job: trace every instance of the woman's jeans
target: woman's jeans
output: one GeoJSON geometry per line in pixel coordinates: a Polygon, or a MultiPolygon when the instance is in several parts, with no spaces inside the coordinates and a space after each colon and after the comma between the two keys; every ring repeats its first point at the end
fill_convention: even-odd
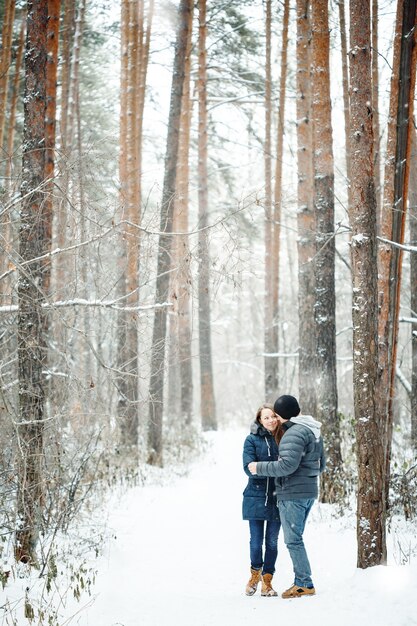
{"type": "Polygon", "coordinates": [[[295,500],[282,500],[278,502],[281,523],[283,528],[284,538],[285,543],[288,549],[292,560],[294,573],[294,584],[298,586],[307,587],[313,587],[310,564],[308,559],[303,540],[303,533],[308,515],[314,502],[314,499],[297,499],[295,500]]]}
{"type": "Polygon", "coordinates": [[[263,568],[262,573],[274,574],[275,570],[275,564],[277,557],[277,546],[279,529],[281,524],[279,520],[264,521],[262,520],[249,520],[250,534],[250,550],[251,568],[258,570],[263,568]],[[263,559],[263,552],[264,534],[265,536],[265,551],[263,559]]]}

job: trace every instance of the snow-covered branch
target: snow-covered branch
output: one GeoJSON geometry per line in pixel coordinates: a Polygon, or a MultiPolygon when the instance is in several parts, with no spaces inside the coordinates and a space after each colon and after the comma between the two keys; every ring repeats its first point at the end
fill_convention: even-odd
{"type": "Polygon", "coordinates": [[[377,237],[378,240],[385,243],[392,245],[394,247],[410,252],[417,252],[417,246],[415,246],[408,244],[401,244],[381,237],[377,237]]]}
{"type": "Polygon", "coordinates": [[[260,356],[264,357],[273,358],[298,358],[299,356],[298,352],[290,353],[265,353],[265,352],[260,354],[260,356]]]}
{"type": "MultiPolygon", "coordinates": [[[[71,299],[73,300],[67,300],[48,303],[43,303],[41,308],[48,309],[52,309],[78,306],[104,308],[110,308],[119,311],[127,312],[140,311],[145,311],[173,306],[173,304],[168,302],[145,305],[131,306],[121,306],[117,304],[118,300],[107,301],[101,300],[71,299]]],[[[5,305],[0,307],[0,313],[10,313],[18,311],[18,305],[5,305]]]]}
{"type": "Polygon", "coordinates": [[[400,317],[399,320],[399,322],[411,323],[412,324],[417,324],[417,317],[400,317]]]}

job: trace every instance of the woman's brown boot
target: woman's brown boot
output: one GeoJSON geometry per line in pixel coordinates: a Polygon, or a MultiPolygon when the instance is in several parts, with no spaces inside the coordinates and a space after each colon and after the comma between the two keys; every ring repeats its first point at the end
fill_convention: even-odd
{"type": "Polygon", "coordinates": [[[251,568],[251,576],[246,586],[246,595],[251,596],[256,592],[257,588],[258,585],[261,579],[261,570],[258,570],[251,568]]]}
{"type": "Polygon", "coordinates": [[[269,597],[278,595],[276,591],[272,588],[272,581],[273,575],[271,574],[264,574],[262,577],[262,582],[261,595],[269,597]]]}

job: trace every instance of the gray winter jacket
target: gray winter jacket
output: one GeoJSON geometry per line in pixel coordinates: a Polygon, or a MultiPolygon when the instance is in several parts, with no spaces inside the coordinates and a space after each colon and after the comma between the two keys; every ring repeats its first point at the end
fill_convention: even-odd
{"type": "Polygon", "coordinates": [[[279,446],[279,459],[274,462],[257,462],[257,476],[273,476],[276,480],[276,492],[277,500],[287,500],[317,498],[318,494],[318,477],[325,467],[325,459],[322,438],[320,434],[321,424],[311,416],[301,416],[293,417],[282,425],[285,431],[279,446]]]}

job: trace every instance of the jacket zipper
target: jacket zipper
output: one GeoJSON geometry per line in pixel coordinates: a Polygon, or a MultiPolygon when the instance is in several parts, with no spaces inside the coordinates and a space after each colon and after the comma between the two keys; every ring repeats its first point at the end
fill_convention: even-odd
{"type": "MultiPolygon", "coordinates": [[[[265,502],[264,506],[266,507],[268,502],[269,486],[269,477],[267,477],[266,490],[266,495],[265,502]]],[[[268,457],[270,457],[271,456],[270,447],[267,437],[265,435],[265,440],[267,445],[268,451],[268,457]]]]}

